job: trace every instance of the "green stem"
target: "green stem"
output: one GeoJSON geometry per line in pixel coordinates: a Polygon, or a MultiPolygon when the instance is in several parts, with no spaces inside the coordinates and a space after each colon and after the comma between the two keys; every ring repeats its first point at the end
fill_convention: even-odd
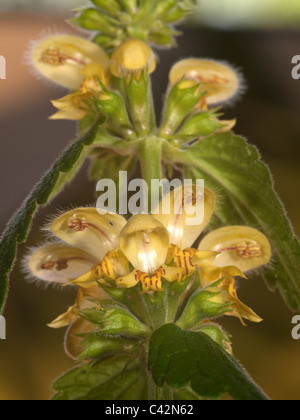
{"type": "MultiPolygon", "coordinates": [[[[162,150],[162,140],[155,136],[144,137],[144,138],[140,140],[139,155],[142,177],[146,182],[148,186],[148,193],[149,203],[152,203],[154,198],[159,199],[160,197],[160,187],[159,183],[162,178],[161,162],[162,150]],[[153,183],[153,180],[158,180],[159,182],[153,183]]],[[[149,210],[151,210],[151,205],[149,205],[149,210]]]]}

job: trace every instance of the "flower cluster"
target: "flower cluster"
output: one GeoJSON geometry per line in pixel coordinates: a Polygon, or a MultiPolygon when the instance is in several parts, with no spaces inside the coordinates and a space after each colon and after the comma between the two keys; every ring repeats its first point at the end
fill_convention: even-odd
{"type": "MultiPolygon", "coordinates": [[[[81,120],[88,115],[95,115],[103,110],[102,102],[111,99],[111,93],[109,89],[114,87],[114,78],[125,78],[129,82],[133,76],[138,82],[143,72],[149,75],[155,71],[157,62],[155,53],[148,44],[138,39],[130,38],[126,40],[113,50],[111,57],[99,46],[87,40],[73,36],[65,35],[59,35],[45,38],[34,49],[32,54],[34,66],[42,75],[64,87],[75,91],[60,99],[51,102],[59,110],[50,118],[59,119],[81,120]]],[[[206,111],[209,105],[214,105],[228,101],[240,94],[243,89],[243,81],[241,75],[229,65],[212,60],[196,59],[186,59],[180,61],[173,66],[169,74],[170,89],[177,84],[182,92],[193,90],[193,95],[200,98],[196,105],[195,110],[206,111]]],[[[222,122],[221,130],[228,131],[235,125],[235,120],[222,122]]],[[[189,131],[192,127],[185,127],[185,131],[189,131]]],[[[218,121],[215,117],[211,121],[218,121]]]]}
{"type": "Polygon", "coordinates": [[[78,286],[78,294],[75,304],[49,325],[54,328],[58,328],[71,325],[67,336],[69,341],[74,333],[90,331],[93,326],[80,317],[80,310],[95,306],[94,300],[107,298],[105,287],[124,288],[140,287],[143,294],[160,293],[163,289],[163,281],[180,283],[187,279],[193,281],[196,271],[200,276],[200,287],[211,293],[210,301],[226,304],[226,314],[259,323],[262,319],[239,300],[235,289],[235,277],[245,277],[245,272],[268,263],[271,257],[271,249],[267,238],[255,229],[243,226],[230,226],[214,230],[202,237],[198,246],[193,247],[202,233],[207,227],[215,210],[216,196],[212,191],[194,186],[178,188],[162,199],[158,207],[152,214],[136,214],[129,221],[117,214],[99,214],[95,208],[78,208],[61,215],[51,225],[51,231],[60,240],[46,245],[35,251],[28,260],[29,267],[34,276],[46,281],[66,285],[70,284],[78,286]],[[201,205],[204,210],[203,217],[197,225],[189,223],[196,208],[201,205]],[[170,203],[170,210],[166,215],[163,211],[166,202],[170,203]]]}

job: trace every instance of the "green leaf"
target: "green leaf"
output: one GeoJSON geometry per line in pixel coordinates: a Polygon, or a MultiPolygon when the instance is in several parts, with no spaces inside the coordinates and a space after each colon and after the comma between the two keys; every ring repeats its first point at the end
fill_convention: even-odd
{"type": "Polygon", "coordinates": [[[214,341],[206,334],[202,332],[197,332],[185,331],[173,324],[168,324],[155,331],[150,342],[149,359],[149,368],[156,384],[161,387],[166,383],[175,390],[179,390],[188,386],[200,396],[210,398],[221,398],[227,391],[234,399],[241,400],[267,400],[267,397],[249,377],[235,359],[231,356],[218,344],[214,341]]]}
{"type": "Polygon", "coordinates": [[[1,257],[0,264],[0,314],[2,311],[6,301],[9,282],[9,273],[12,268],[15,259],[18,244],[25,241],[30,228],[32,219],[39,205],[44,205],[58,193],[66,183],[73,177],[85,158],[97,136],[99,130],[99,126],[103,124],[104,120],[100,120],[80,139],[70,145],[62,154],[50,169],[37,184],[19,209],[12,218],[0,239],[0,253],[1,257]]]}
{"type": "Polygon", "coordinates": [[[54,383],[53,388],[57,393],[52,400],[137,400],[145,398],[146,382],[147,377],[138,359],[127,356],[121,356],[112,358],[96,363],[88,363],[71,370],[65,374],[54,383]]]}
{"type": "Polygon", "coordinates": [[[274,189],[274,183],[269,169],[262,161],[258,151],[255,147],[250,145],[242,138],[228,132],[216,135],[200,141],[195,144],[187,150],[180,150],[174,159],[184,164],[185,168],[185,178],[199,178],[205,180],[206,187],[215,190],[220,197],[220,203],[215,212],[217,222],[214,227],[238,224],[244,224],[256,228],[265,234],[271,242],[273,253],[272,261],[264,270],[264,277],[271,289],[279,288],[287,304],[294,310],[300,309],[300,246],[299,241],[296,237],[283,205],[274,189]]]}

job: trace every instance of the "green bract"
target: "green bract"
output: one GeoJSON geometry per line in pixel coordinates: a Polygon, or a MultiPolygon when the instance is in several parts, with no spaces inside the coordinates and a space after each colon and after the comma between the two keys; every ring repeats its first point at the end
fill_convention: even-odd
{"type": "Polygon", "coordinates": [[[96,8],[90,8],[82,9],[78,12],[78,16],[72,19],[71,22],[85,29],[100,32],[95,36],[94,41],[105,49],[110,52],[123,41],[129,38],[136,38],[158,46],[168,47],[175,44],[175,36],[181,34],[173,28],[173,25],[180,21],[191,13],[192,6],[196,2],[193,0],[153,0],[149,1],[139,0],[116,0],[110,1],[94,0],[93,2],[96,8]]]}

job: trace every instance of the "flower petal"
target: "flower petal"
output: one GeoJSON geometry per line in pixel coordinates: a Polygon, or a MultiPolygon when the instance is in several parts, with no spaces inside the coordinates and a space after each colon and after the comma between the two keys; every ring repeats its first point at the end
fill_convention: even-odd
{"type": "Polygon", "coordinates": [[[84,251],[59,244],[50,244],[42,247],[35,251],[30,257],[28,261],[29,268],[34,276],[45,281],[66,284],[71,279],[78,277],[86,272],[97,263],[97,260],[92,256],[84,251]]]}
{"type": "Polygon", "coordinates": [[[241,271],[241,270],[234,266],[218,267],[212,265],[208,266],[201,267],[201,283],[202,287],[204,287],[221,279],[226,277],[230,277],[231,278],[235,276],[246,278],[246,277],[241,271]]]}
{"type": "Polygon", "coordinates": [[[125,288],[131,288],[137,285],[139,281],[139,277],[141,273],[142,274],[140,270],[134,270],[127,275],[116,279],[116,283],[120,286],[124,287],[125,288]]]}
{"type": "Polygon", "coordinates": [[[226,290],[226,295],[225,300],[233,303],[231,310],[225,313],[225,315],[237,317],[240,319],[241,323],[245,326],[243,319],[246,319],[252,322],[258,323],[262,322],[262,318],[261,318],[250,308],[239,300],[236,290],[235,285],[235,281],[233,277],[229,277],[221,283],[219,287],[224,290],[226,290]]]}
{"type": "Polygon", "coordinates": [[[63,214],[52,223],[51,228],[52,232],[58,237],[70,245],[85,251],[96,258],[97,262],[102,261],[106,253],[114,249],[118,242],[118,235],[127,222],[122,216],[115,214],[100,215],[95,208],[78,208],[63,214]]]}
{"type": "Polygon", "coordinates": [[[173,85],[182,79],[183,75],[187,80],[191,80],[196,83],[200,83],[200,87],[202,91],[207,91],[207,96],[206,100],[209,105],[224,102],[238,94],[243,86],[241,76],[238,72],[228,65],[217,61],[204,59],[196,59],[192,58],[182,60],[175,64],[171,70],[169,77],[171,85],[173,85]]]}
{"type": "Polygon", "coordinates": [[[46,38],[36,45],[32,53],[33,63],[38,71],[44,76],[56,83],[72,90],[78,90],[85,78],[83,74],[81,73],[85,66],[95,63],[100,64],[105,74],[108,74],[110,62],[109,58],[103,49],[94,43],[80,37],[65,35],[57,35],[46,38]]]}
{"type": "Polygon", "coordinates": [[[210,232],[201,242],[199,246],[199,250],[207,250],[207,249],[220,252],[213,265],[219,267],[232,265],[237,267],[243,272],[247,271],[268,263],[271,258],[271,247],[269,241],[262,233],[255,229],[245,226],[228,226],[210,232]]]}
{"type": "Polygon", "coordinates": [[[169,233],[170,243],[176,245],[181,249],[189,248],[196,240],[210,221],[215,209],[216,203],[216,195],[211,191],[202,187],[193,185],[177,188],[163,198],[158,207],[153,213],[153,217],[165,226],[169,233]]]}
{"type": "Polygon", "coordinates": [[[85,289],[89,289],[94,287],[98,285],[100,280],[102,284],[105,283],[105,279],[110,279],[114,280],[118,277],[127,275],[130,272],[129,267],[129,263],[125,256],[119,251],[115,250],[106,254],[103,261],[95,266],[89,271],[72,281],[70,283],[81,287],[85,289]]]}
{"type": "Polygon", "coordinates": [[[127,75],[134,71],[138,76],[143,69],[148,69],[148,73],[150,74],[155,71],[156,65],[156,61],[154,53],[150,47],[144,42],[140,40],[136,39],[129,39],[124,42],[117,48],[115,50],[112,55],[110,69],[112,74],[117,77],[121,78],[124,74],[127,75]]]}
{"type": "Polygon", "coordinates": [[[176,281],[181,282],[185,276],[185,272],[183,268],[181,267],[171,267],[165,264],[159,269],[159,270],[163,278],[167,280],[169,282],[174,282],[176,281]]]}
{"type": "Polygon", "coordinates": [[[59,316],[53,321],[49,324],[48,323],[48,327],[55,329],[64,328],[62,327],[68,326],[78,319],[79,315],[78,314],[78,307],[79,306],[75,305],[69,308],[67,312],[59,316]]]}
{"type": "Polygon", "coordinates": [[[204,251],[196,251],[193,257],[192,258],[192,264],[197,267],[203,267],[210,266],[215,260],[218,254],[217,252],[211,251],[206,251],[202,250],[204,251]]]}
{"type": "Polygon", "coordinates": [[[71,324],[80,318],[78,310],[88,309],[96,306],[96,303],[91,300],[94,299],[107,299],[108,297],[105,291],[98,286],[94,287],[94,288],[87,290],[79,288],[76,299],[75,304],[69,308],[67,312],[61,315],[48,325],[50,328],[57,329],[67,326],[71,324]]]}
{"type": "Polygon", "coordinates": [[[153,274],[161,265],[165,263],[167,257],[169,244],[169,236],[167,231],[164,226],[151,216],[144,214],[140,214],[132,217],[120,234],[119,241],[119,245],[122,252],[135,268],[148,274],[153,274]]]}

